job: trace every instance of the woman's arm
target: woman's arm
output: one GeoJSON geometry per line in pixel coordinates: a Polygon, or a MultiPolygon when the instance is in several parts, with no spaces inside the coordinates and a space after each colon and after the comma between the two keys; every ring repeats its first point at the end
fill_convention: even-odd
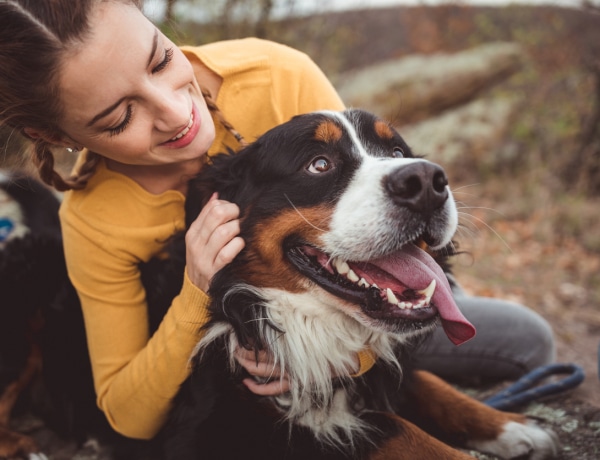
{"type": "Polygon", "coordinates": [[[156,198],[146,193],[125,177],[101,169],[93,179],[89,190],[67,193],[61,209],[61,220],[66,257],[69,274],[81,300],[98,404],[115,430],[128,437],[148,439],[154,436],[165,421],[173,399],[183,381],[189,374],[189,358],[200,337],[200,328],[208,319],[207,306],[210,298],[194,284],[207,283],[216,269],[239,251],[239,242],[227,247],[237,233],[236,226],[222,233],[217,230],[237,218],[237,206],[213,200],[198,217],[206,231],[194,235],[188,249],[190,260],[195,261],[187,265],[180,293],[173,301],[157,331],[150,337],[145,292],[140,279],[138,263],[160,253],[163,244],[183,222],[183,195],[175,193],[156,198]],[[219,248],[225,248],[228,253],[223,258],[219,248]],[[214,212],[215,208],[228,212],[214,212]]]}

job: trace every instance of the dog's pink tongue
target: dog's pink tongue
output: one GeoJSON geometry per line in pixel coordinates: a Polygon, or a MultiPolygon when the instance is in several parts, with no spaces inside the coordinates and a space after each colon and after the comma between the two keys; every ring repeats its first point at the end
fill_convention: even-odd
{"type": "Polygon", "coordinates": [[[436,287],[432,300],[439,312],[444,330],[447,336],[455,345],[459,345],[471,339],[475,334],[475,328],[462,314],[455,303],[448,280],[442,269],[428,253],[413,245],[408,245],[396,254],[369,262],[392,275],[410,289],[419,290],[426,288],[432,280],[436,280],[436,287]]]}

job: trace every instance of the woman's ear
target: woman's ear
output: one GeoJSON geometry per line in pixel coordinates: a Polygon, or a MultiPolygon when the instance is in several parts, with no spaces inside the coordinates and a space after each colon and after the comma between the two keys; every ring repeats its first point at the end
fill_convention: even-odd
{"type": "Polygon", "coordinates": [[[48,134],[46,131],[38,130],[34,128],[24,127],[23,131],[26,136],[33,140],[41,139],[51,144],[59,145],[59,137],[48,134]]]}
{"type": "Polygon", "coordinates": [[[77,143],[71,139],[65,136],[50,133],[46,131],[40,130],[33,128],[25,127],[23,130],[24,134],[31,139],[34,140],[40,139],[48,143],[58,147],[65,148],[71,148],[75,150],[81,150],[82,147],[77,145],[77,143]]]}

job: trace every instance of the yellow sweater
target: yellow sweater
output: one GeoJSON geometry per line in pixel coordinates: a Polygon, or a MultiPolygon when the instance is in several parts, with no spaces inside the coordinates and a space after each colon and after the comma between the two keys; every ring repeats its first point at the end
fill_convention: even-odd
{"type": "MultiPolygon", "coordinates": [[[[184,227],[184,196],[175,190],[154,196],[126,176],[110,170],[102,162],[85,189],[66,193],[60,212],[69,275],[79,295],[83,310],[98,403],[114,429],[129,437],[144,439],[152,438],[164,423],[172,400],[182,382],[189,373],[188,359],[199,338],[199,328],[206,322],[208,297],[186,278],[182,280],[182,287],[156,333],[151,338],[148,330],[147,307],[137,264],[159,254],[167,237],[184,227]]],[[[321,109],[343,110],[343,104],[325,76],[306,55],[284,46],[256,39],[246,39],[182,48],[189,60],[198,59],[223,78],[223,82],[216,102],[225,116],[247,140],[251,141],[270,128],[298,114],[321,109]]],[[[217,135],[208,155],[224,150],[223,145],[238,148],[235,139],[215,121],[217,135]]]]}

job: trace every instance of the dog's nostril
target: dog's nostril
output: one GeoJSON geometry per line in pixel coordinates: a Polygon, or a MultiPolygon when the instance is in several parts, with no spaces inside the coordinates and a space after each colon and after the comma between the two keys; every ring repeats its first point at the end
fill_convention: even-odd
{"type": "Polygon", "coordinates": [[[416,196],[422,192],[423,186],[420,178],[417,175],[408,177],[403,184],[397,184],[397,195],[403,197],[408,198],[416,196]]]}
{"type": "Polygon", "coordinates": [[[433,179],[433,186],[434,190],[438,193],[442,193],[445,192],[448,181],[446,176],[443,170],[442,170],[435,172],[433,179]]]}
{"type": "Polygon", "coordinates": [[[390,174],[384,179],[387,192],[392,199],[397,205],[406,207],[415,212],[423,214],[429,214],[442,206],[448,197],[447,187],[448,181],[444,171],[441,167],[433,163],[423,161],[413,163],[400,167],[390,174]]]}

